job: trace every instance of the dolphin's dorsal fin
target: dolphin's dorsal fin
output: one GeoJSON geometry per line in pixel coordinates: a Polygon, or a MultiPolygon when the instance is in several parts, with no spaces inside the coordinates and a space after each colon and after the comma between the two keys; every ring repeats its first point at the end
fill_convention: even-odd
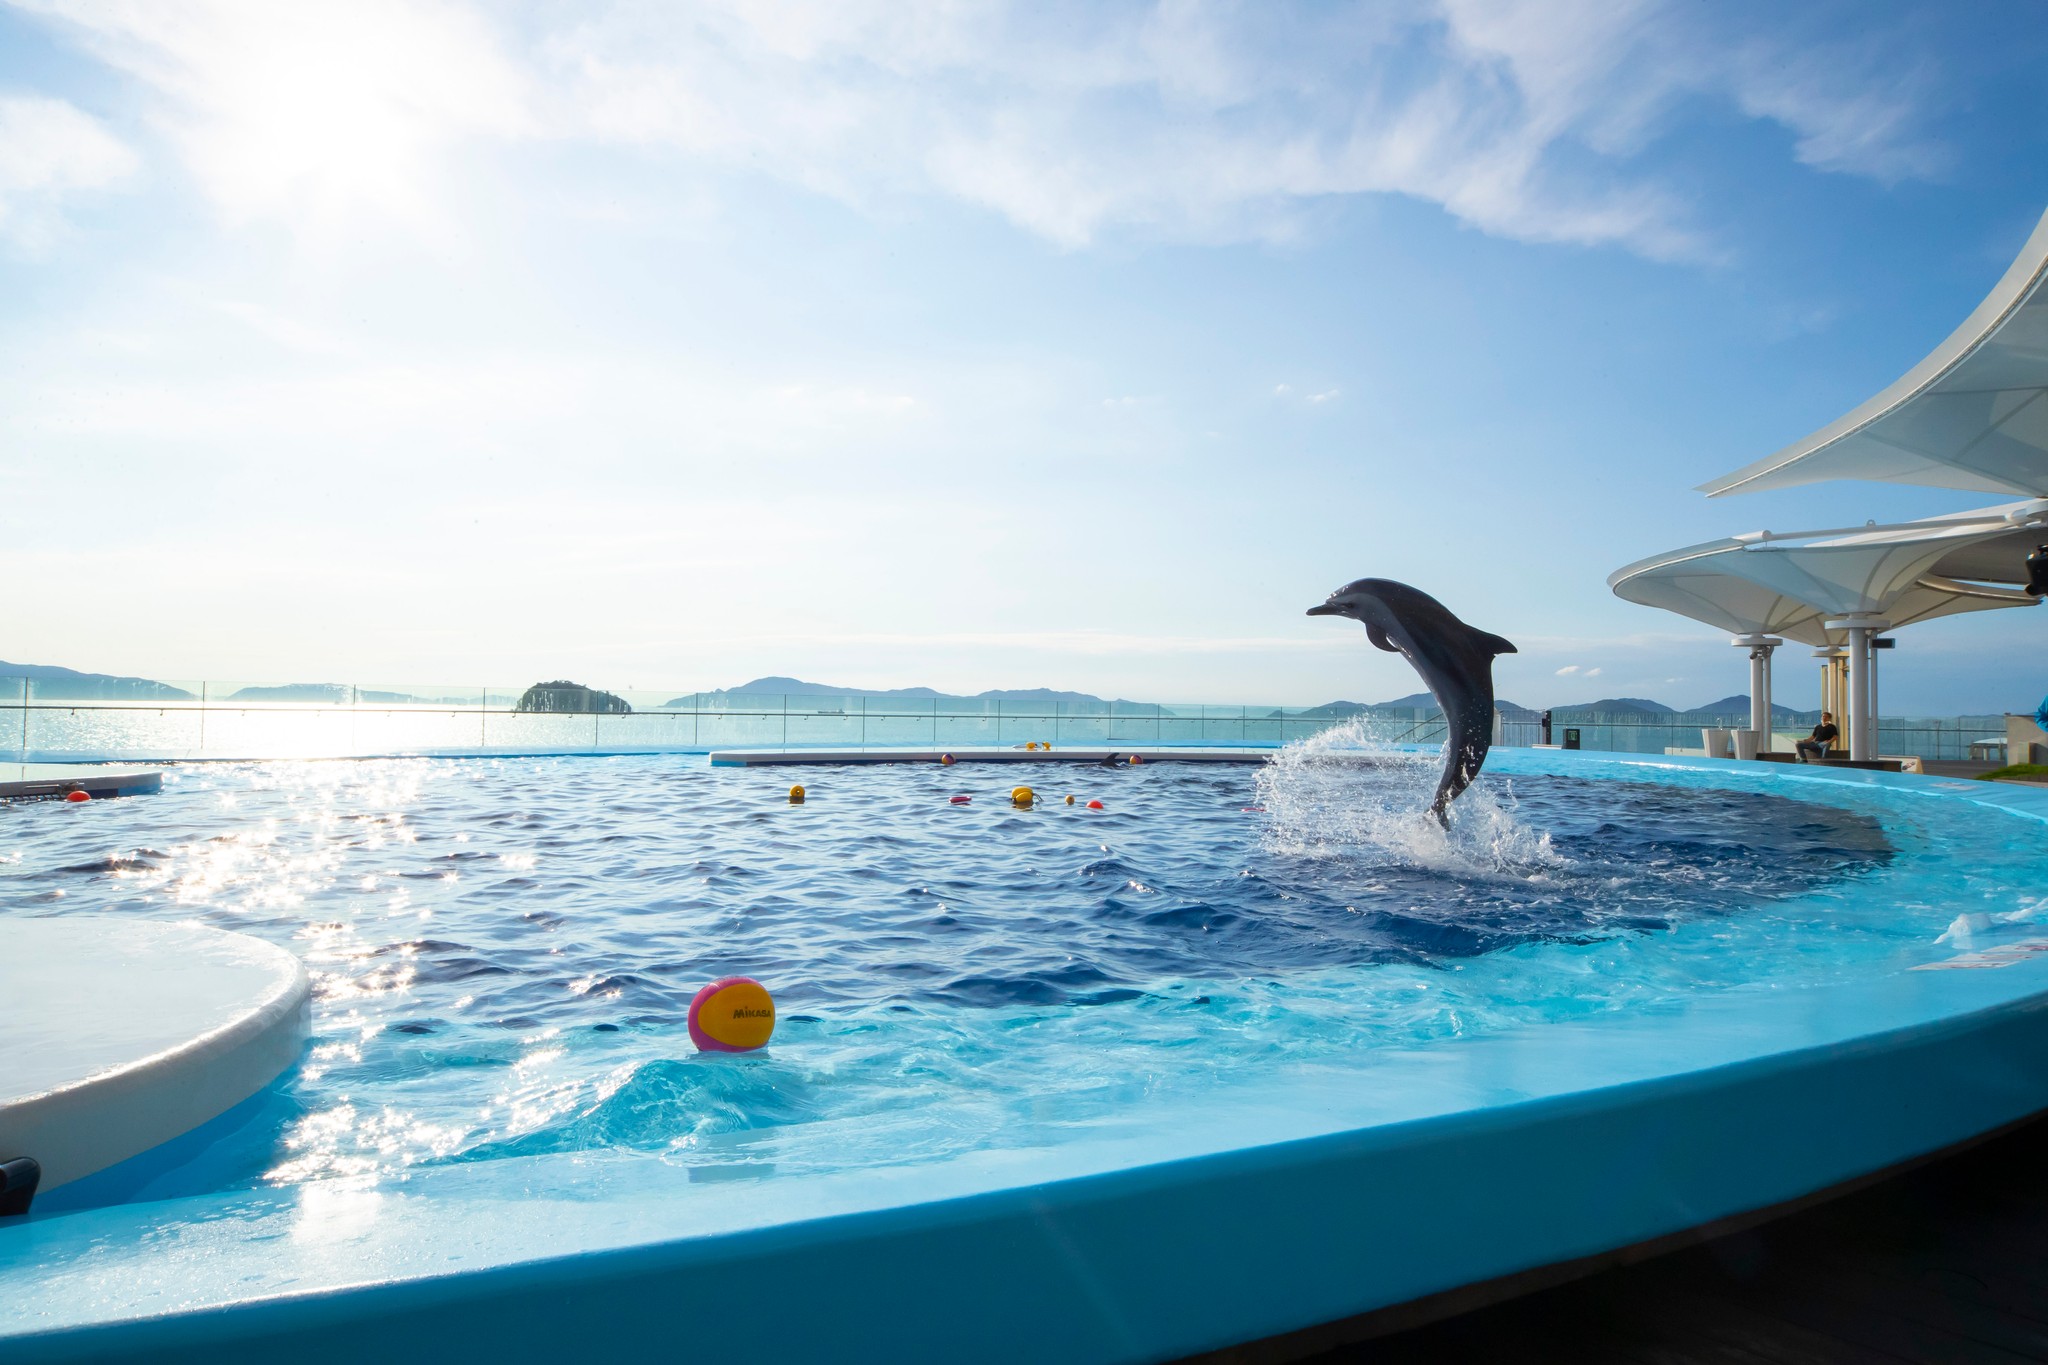
{"type": "Polygon", "coordinates": [[[1496,655],[1518,653],[1517,646],[1501,637],[1482,631],[1475,631],[1478,643],[1496,655]]]}
{"type": "MultiPolygon", "coordinates": [[[[1388,652],[1401,652],[1397,646],[1390,642],[1379,626],[1367,622],[1366,627],[1370,643],[1378,649],[1388,652]]],[[[1508,646],[1511,651],[1513,646],[1508,646]]]]}

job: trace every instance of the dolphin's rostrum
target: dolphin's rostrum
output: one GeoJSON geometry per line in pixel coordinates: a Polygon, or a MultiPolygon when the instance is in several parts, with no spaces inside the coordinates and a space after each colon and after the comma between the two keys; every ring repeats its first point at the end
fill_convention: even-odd
{"type": "Polygon", "coordinates": [[[1347,616],[1365,624],[1371,644],[1382,650],[1401,653],[1418,672],[1445,715],[1448,731],[1445,766],[1430,811],[1447,828],[1447,806],[1467,787],[1480,770],[1491,742],[1494,705],[1492,662],[1496,655],[1518,652],[1510,641],[1466,625],[1435,599],[1414,588],[1392,580],[1365,577],[1334,591],[1325,604],[1309,609],[1307,614],[1347,616]]]}

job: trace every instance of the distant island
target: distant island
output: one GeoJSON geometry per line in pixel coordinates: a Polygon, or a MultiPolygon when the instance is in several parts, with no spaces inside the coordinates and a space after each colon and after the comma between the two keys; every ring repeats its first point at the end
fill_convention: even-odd
{"type": "Polygon", "coordinates": [[[623,697],[566,680],[555,680],[532,685],[520,697],[514,708],[518,712],[593,714],[629,714],[632,708],[623,697]]]}

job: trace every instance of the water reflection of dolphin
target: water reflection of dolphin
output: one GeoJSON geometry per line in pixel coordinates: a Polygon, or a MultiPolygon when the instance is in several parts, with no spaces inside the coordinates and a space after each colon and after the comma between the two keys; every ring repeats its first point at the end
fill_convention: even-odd
{"type": "Polygon", "coordinates": [[[1447,725],[1446,764],[1430,810],[1440,824],[1448,826],[1447,806],[1466,788],[1481,769],[1491,741],[1494,710],[1492,663],[1495,655],[1518,652],[1510,641],[1466,625],[1435,599],[1407,585],[1390,580],[1365,577],[1334,591],[1324,605],[1310,608],[1307,614],[1346,616],[1364,623],[1371,643],[1381,650],[1401,653],[1418,672],[1445,715],[1447,725]]]}

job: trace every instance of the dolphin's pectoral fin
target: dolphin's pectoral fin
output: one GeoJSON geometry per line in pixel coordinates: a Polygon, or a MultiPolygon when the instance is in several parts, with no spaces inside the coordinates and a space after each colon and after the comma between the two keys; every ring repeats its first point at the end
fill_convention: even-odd
{"type": "Polygon", "coordinates": [[[1367,621],[1366,626],[1370,643],[1378,649],[1388,652],[1401,652],[1397,646],[1390,642],[1380,627],[1367,621]]]}

